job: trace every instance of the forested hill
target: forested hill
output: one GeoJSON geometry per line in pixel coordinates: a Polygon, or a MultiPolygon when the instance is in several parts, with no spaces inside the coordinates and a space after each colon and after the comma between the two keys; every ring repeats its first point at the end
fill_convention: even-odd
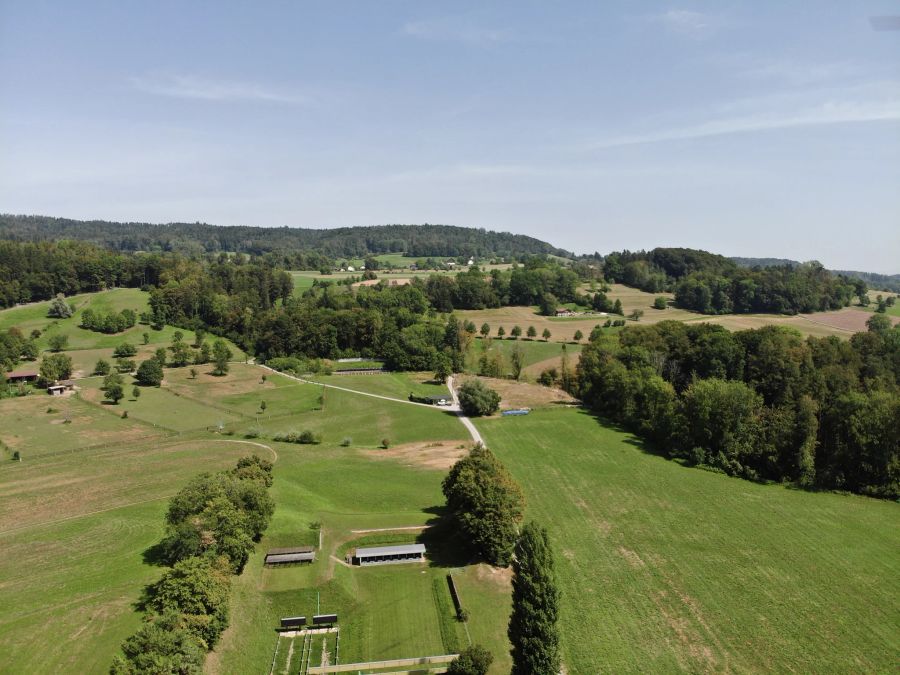
{"type": "Polygon", "coordinates": [[[334,258],[401,252],[413,257],[504,256],[520,256],[526,254],[548,254],[571,257],[571,253],[529,236],[447,225],[394,225],[316,229],[281,227],[219,226],[202,223],[153,224],[134,222],[82,221],[62,218],[0,214],[0,239],[35,241],[68,239],[91,242],[117,251],[171,251],[189,254],[196,253],[239,252],[258,255],[271,251],[287,252],[312,251],[334,258]]]}
{"type": "MultiPolygon", "coordinates": [[[[900,274],[889,275],[855,270],[829,270],[832,274],[861,279],[867,283],[871,289],[891,291],[900,293],[900,274]]],[[[798,267],[803,263],[789,259],[732,257],[728,258],[739,266],[748,268],[759,267],[783,266],[798,267]]]]}

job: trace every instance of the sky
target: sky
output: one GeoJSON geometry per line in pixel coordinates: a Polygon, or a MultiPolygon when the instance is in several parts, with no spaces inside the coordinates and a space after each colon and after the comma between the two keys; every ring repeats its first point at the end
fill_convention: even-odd
{"type": "Polygon", "coordinates": [[[578,253],[671,246],[697,247],[727,255],[817,259],[830,268],[900,273],[900,31],[889,17],[900,15],[900,0],[745,2],[464,2],[395,1],[249,2],[0,0],[0,211],[88,219],[312,227],[437,222],[529,234],[578,253]]]}

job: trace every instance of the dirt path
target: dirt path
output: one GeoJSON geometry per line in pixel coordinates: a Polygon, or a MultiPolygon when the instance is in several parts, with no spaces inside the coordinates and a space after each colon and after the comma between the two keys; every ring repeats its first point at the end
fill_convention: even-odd
{"type": "Polygon", "coordinates": [[[379,399],[418,406],[443,412],[448,411],[454,412],[467,429],[474,442],[484,444],[482,436],[470,419],[462,414],[456,393],[453,387],[453,377],[448,378],[447,385],[452,397],[453,402],[452,406],[435,407],[435,406],[382,395],[375,394],[347,388],[335,385],[312,381],[275,370],[264,365],[258,364],[259,367],[297,381],[303,383],[316,385],[379,399]]]}
{"type": "Polygon", "coordinates": [[[261,364],[256,364],[261,368],[299,382],[338,390],[379,399],[413,405],[435,410],[447,410],[447,407],[441,408],[436,408],[432,405],[411,401],[403,399],[385,396],[325,383],[309,380],[273,369],[261,364]]]}
{"type": "Polygon", "coordinates": [[[431,526],[425,525],[420,525],[416,526],[406,526],[382,528],[366,529],[351,530],[351,533],[356,534],[362,534],[386,532],[399,531],[409,531],[416,530],[421,531],[429,528],[431,526]]]}

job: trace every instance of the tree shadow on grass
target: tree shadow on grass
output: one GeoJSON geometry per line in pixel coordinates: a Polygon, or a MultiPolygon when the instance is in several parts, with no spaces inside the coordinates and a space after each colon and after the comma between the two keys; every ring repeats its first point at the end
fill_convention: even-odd
{"type": "Polygon", "coordinates": [[[445,506],[428,507],[425,512],[434,515],[427,522],[428,528],[422,531],[416,541],[425,545],[430,566],[444,568],[462,567],[476,561],[477,556],[466,538],[459,533],[445,506]]]}
{"type": "Polygon", "coordinates": [[[168,564],[162,542],[158,542],[145,549],[142,553],[142,559],[145,564],[158,567],[162,567],[168,564]]]}

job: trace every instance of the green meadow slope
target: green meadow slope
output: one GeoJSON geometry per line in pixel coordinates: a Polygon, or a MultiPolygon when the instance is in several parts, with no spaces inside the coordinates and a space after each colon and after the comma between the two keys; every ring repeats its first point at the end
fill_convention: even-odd
{"type": "Polygon", "coordinates": [[[548,526],[554,544],[563,597],[561,628],[565,663],[569,673],[624,672],[891,672],[900,656],[900,512],[897,504],[854,496],[806,493],[776,485],[761,485],[680,465],[645,452],[633,437],[605,426],[578,409],[542,410],[525,417],[478,421],[487,443],[525,487],[529,516],[548,526]]]}

